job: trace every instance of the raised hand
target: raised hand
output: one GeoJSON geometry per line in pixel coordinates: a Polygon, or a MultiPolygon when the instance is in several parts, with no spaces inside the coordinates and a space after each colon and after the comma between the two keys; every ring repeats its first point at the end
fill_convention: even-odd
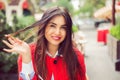
{"type": "Polygon", "coordinates": [[[17,38],[15,38],[10,35],[5,35],[6,38],[7,36],[8,41],[3,40],[3,42],[7,47],[8,45],[9,49],[3,49],[4,51],[9,52],[14,52],[19,54],[23,56],[22,57],[25,61],[23,62],[29,62],[31,59],[31,54],[29,53],[31,53],[29,45],[25,42],[17,38]]]}

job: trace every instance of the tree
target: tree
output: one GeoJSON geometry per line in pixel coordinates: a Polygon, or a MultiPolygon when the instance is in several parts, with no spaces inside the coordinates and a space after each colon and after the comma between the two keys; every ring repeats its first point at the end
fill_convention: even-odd
{"type": "Polygon", "coordinates": [[[69,0],[57,0],[57,1],[53,3],[54,2],[50,2],[48,3],[43,7],[48,8],[54,6],[61,6],[67,8],[65,9],[69,9],[67,10],[72,14],[70,15],[74,15],[74,10],[73,6],[69,0]]]}
{"type": "Polygon", "coordinates": [[[116,0],[112,0],[112,24],[115,25],[115,4],[116,0]]]}
{"type": "Polygon", "coordinates": [[[80,8],[80,12],[85,13],[89,13],[89,16],[92,16],[95,10],[96,10],[104,6],[105,6],[105,1],[107,0],[85,0],[84,5],[80,8]]]}

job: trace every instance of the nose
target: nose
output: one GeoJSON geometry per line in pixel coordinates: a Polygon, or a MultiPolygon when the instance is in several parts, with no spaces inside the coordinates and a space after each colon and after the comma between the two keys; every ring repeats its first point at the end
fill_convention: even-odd
{"type": "Polygon", "coordinates": [[[58,27],[55,31],[55,32],[58,36],[60,33],[60,29],[58,27]]]}

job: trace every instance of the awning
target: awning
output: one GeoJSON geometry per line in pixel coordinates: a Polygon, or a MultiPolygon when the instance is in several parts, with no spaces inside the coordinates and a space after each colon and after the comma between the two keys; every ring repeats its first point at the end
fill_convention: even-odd
{"type": "Polygon", "coordinates": [[[28,9],[29,8],[29,4],[27,0],[25,0],[23,3],[22,8],[24,9],[28,9]]]}
{"type": "MultiPolygon", "coordinates": [[[[111,18],[112,14],[112,6],[106,6],[98,10],[94,13],[94,17],[96,18],[100,18],[98,19],[103,18],[101,19],[111,18]]],[[[116,12],[120,12],[120,6],[118,5],[116,5],[115,8],[116,12]]]]}

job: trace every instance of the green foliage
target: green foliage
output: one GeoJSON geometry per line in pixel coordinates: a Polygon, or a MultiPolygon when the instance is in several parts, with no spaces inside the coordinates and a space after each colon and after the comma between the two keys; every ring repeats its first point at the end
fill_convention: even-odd
{"type": "Polygon", "coordinates": [[[0,32],[5,29],[4,25],[5,27],[5,22],[6,18],[5,17],[5,13],[4,15],[2,11],[0,11],[0,32]]]}
{"type": "Polygon", "coordinates": [[[17,59],[18,55],[16,54],[10,54],[2,52],[0,52],[0,73],[17,73],[17,59]]]}
{"type": "Polygon", "coordinates": [[[0,51],[3,49],[1,48],[6,46],[4,44],[3,46],[2,39],[4,39],[4,35],[11,32],[12,31],[10,26],[9,28],[8,25],[7,26],[6,21],[5,14],[3,14],[0,10],[0,51]]]}
{"type": "Polygon", "coordinates": [[[116,24],[120,24],[120,17],[119,13],[117,13],[115,14],[116,24]]]}
{"type": "Polygon", "coordinates": [[[116,25],[112,27],[111,26],[110,33],[110,34],[119,40],[120,40],[120,24],[118,24],[116,25]]]}
{"type": "MultiPolygon", "coordinates": [[[[13,32],[19,31],[18,30],[23,29],[26,27],[30,26],[32,24],[35,22],[35,20],[33,16],[23,16],[23,17],[18,17],[18,18],[14,17],[13,22],[14,22],[14,25],[13,25],[14,27],[13,27],[13,32]],[[14,20],[15,19],[15,20],[14,20]]],[[[19,37],[21,40],[25,40],[31,42],[33,40],[29,38],[33,36],[32,33],[33,33],[33,29],[23,32],[19,34],[16,37],[19,37]],[[30,37],[27,36],[30,35],[30,37]],[[30,35],[31,34],[31,35],[30,35]]]]}
{"type": "Polygon", "coordinates": [[[77,32],[79,30],[77,26],[73,25],[72,28],[72,32],[77,32]]]}
{"type": "Polygon", "coordinates": [[[85,13],[89,13],[89,16],[93,16],[94,11],[104,6],[105,6],[105,0],[85,0],[84,6],[81,7],[79,11],[80,12],[85,13]]]}
{"type": "Polygon", "coordinates": [[[16,14],[13,18],[13,27],[12,25],[13,30],[12,28],[13,32],[14,32],[18,30],[26,27],[30,25],[35,22],[35,20],[33,16],[26,16],[20,17],[16,17],[16,14]]]}
{"type": "MultiPolygon", "coordinates": [[[[30,25],[35,22],[35,20],[33,16],[24,16],[19,18],[14,15],[13,21],[13,25],[8,25],[6,22],[3,24],[0,23],[1,30],[0,31],[0,43],[1,41],[0,46],[0,73],[17,73],[17,69],[18,71],[17,66],[17,59],[18,55],[9,53],[2,52],[4,51],[1,49],[6,48],[7,48],[2,42],[3,39],[5,39],[4,35],[7,34],[8,34],[18,31],[20,29],[22,29],[30,25]]],[[[33,30],[29,30],[25,32],[23,32],[23,34],[16,35],[16,37],[18,37],[23,40],[24,40],[24,38],[30,39],[29,40],[29,42],[32,42],[33,37],[32,35],[31,32],[34,33],[33,30]],[[30,37],[27,36],[30,35],[30,37]],[[32,38],[31,40],[31,35],[32,37],[32,38]]],[[[0,14],[0,19],[5,19],[5,14],[4,16],[1,12],[0,14]]]]}
{"type": "Polygon", "coordinates": [[[0,18],[3,18],[4,20],[5,16],[2,12],[1,10],[0,12],[0,18]]]}
{"type": "Polygon", "coordinates": [[[20,17],[19,16],[18,21],[17,27],[23,28],[28,26],[34,23],[35,21],[34,17],[32,16],[22,16],[24,17],[20,17]]]}
{"type": "Polygon", "coordinates": [[[57,2],[55,3],[51,2],[45,5],[46,9],[47,8],[55,6],[59,6],[64,7],[67,9],[68,9],[69,12],[73,15],[74,10],[73,6],[70,2],[69,0],[57,0],[57,2]]]}

